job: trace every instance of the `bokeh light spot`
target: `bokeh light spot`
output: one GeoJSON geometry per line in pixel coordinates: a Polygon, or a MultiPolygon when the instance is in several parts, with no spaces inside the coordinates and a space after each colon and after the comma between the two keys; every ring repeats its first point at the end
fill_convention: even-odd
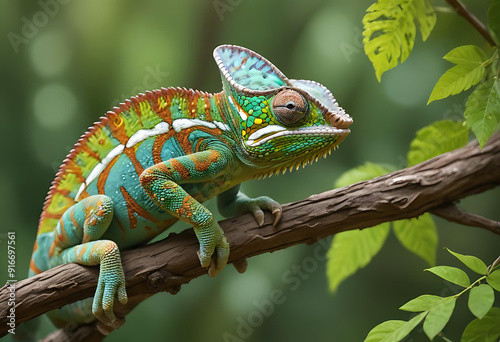
{"type": "Polygon", "coordinates": [[[64,85],[57,83],[51,83],[41,88],[35,95],[33,105],[34,106],[33,111],[35,118],[42,127],[50,129],[58,129],[67,125],[76,115],[76,103],[77,101],[73,93],[64,85]]]}
{"type": "Polygon", "coordinates": [[[62,32],[56,31],[40,33],[33,41],[30,53],[31,60],[35,70],[41,77],[53,77],[59,75],[67,67],[70,60],[71,49],[68,38],[62,32]]]}

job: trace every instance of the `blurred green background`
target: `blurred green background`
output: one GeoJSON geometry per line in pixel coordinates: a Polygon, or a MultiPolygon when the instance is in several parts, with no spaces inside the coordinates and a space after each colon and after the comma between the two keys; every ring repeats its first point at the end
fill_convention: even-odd
{"type": "MultiPolygon", "coordinates": [[[[465,96],[458,96],[426,105],[429,94],[441,74],[452,66],[441,58],[455,46],[471,44],[487,47],[481,37],[461,18],[452,12],[439,12],[436,28],[425,44],[418,38],[413,52],[405,63],[383,75],[381,84],[377,82],[371,64],[362,51],[362,17],[373,0],[343,1],[339,0],[279,1],[250,0],[166,1],[28,1],[0,0],[0,21],[1,34],[0,131],[2,151],[0,174],[1,253],[0,270],[6,280],[6,231],[16,231],[18,279],[25,278],[43,201],[57,168],[78,138],[92,122],[122,100],[145,90],[162,86],[181,86],[213,92],[221,90],[220,76],[212,57],[212,48],[224,43],[243,45],[265,56],[290,77],[316,80],[330,88],[339,102],[354,119],[351,135],[332,156],[297,172],[261,181],[246,182],[242,188],[249,196],[268,195],[284,204],[332,188],[334,181],[341,173],[366,161],[390,164],[403,169],[410,142],[418,129],[436,120],[462,118],[465,96]]],[[[326,253],[324,245],[300,246],[250,259],[248,271],[241,276],[230,266],[216,278],[202,277],[183,287],[178,295],[158,294],[142,304],[127,317],[127,323],[109,336],[108,341],[277,341],[361,341],[372,327],[388,319],[409,319],[411,315],[396,309],[408,300],[424,293],[450,295],[456,290],[429,273],[421,272],[428,265],[406,251],[392,235],[370,265],[346,281],[335,294],[328,293],[324,261],[314,260],[314,252],[326,253]],[[282,293],[279,304],[274,305],[271,314],[261,320],[256,305],[266,303],[277,290],[282,293]],[[294,265],[308,268],[299,281],[289,282],[294,265]],[[240,323],[249,320],[256,326],[245,330],[240,323]]],[[[478,256],[490,264],[499,254],[499,238],[481,229],[460,226],[437,219],[439,230],[438,264],[459,265],[442,247],[478,256]]],[[[461,205],[468,210],[499,220],[500,188],[462,201],[461,205]]],[[[455,342],[473,316],[467,311],[465,300],[461,302],[444,334],[455,342]]],[[[484,21],[489,1],[468,1],[466,5],[484,21]]],[[[421,328],[406,341],[426,341],[421,328]]],[[[216,213],[215,203],[210,201],[207,206],[216,213]]],[[[445,1],[437,1],[436,6],[446,7],[445,1]]],[[[43,327],[43,335],[51,329],[48,324],[43,327]]]]}

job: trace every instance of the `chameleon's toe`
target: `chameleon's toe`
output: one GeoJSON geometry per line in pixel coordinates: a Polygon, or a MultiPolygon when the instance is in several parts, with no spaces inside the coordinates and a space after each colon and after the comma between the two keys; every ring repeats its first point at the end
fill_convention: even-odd
{"type": "Polygon", "coordinates": [[[226,239],[223,235],[214,248],[210,248],[209,246],[200,245],[200,249],[198,252],[198,256],[202,267],[208,267],[209,276],[214,277],[226,266],[229,255],[229,245],[226,239]]]}
{"type": "Polygon", "coordinates": [[[274,217],[273,225],[277,224],[281,217],[282,209],[281,205],[276,201],[266,196],[262,196],[249,200],[247,204],[249,212],[251,212],[260,226],[264,223],[264,214],[263,209],[271,211],[274,217]]]}

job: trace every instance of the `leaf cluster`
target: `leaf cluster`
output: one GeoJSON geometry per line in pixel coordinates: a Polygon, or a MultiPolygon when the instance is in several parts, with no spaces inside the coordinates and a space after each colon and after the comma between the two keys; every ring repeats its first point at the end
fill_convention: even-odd
{"type": "Polygon", "coordinates": [[[460,292],[452,296],[444,297],[432,295],[422,295],[404,304],[400,309],[404,311],[419,313],[408,321],[394,320],[383,322],[371,330],[364,342],[397,342],[403,339],[423,321],[423,331],[431,341],[439,334],[445,339],[442,333],[443,328],[448,324],[455,307],[456,301],[469,292],[468,305],[469,309],[476,318],[468,324],[462,335],[461,342],[469,342],[478,341],[491,342],[498,341],[500,334],[500,308],[494,307],[495,291],[500,291],[500,269],[495,269],[494,264],[488,268],[482,260],[474,256],[464,255],[447,250],[461,261],[468,268],[481,276],[472,283],[467,275],[462,269],[448,266],[437,266],[426,270],[449,282],[465,288],[460,292]]]}
{"type": "MultiPolygon", "coordinates": [[[[466,103],[464,115],[467,127],[472,130],[482,149],[494,132],[498,129],[500,121],[500,82],[498,78],[500,71],[499,39],[500,35],[500,0],[491,0],[488,12],[488,28],[496,44],[488,53],[478,46],[472,45],[459,46],[448,53],[443,58],[454,65],[441,76],[430,95],[428,103],[454,95],[458,94],[475,86],[466,103]]],[[[368,8],[363,20],[364,30],[364,46],[365,52],[374,66],[376,77],[380,82],[382,74],[406,60],[412,51],[415,39],[417,22],[424,41],[428,38],[436,22],[436,15],[431,0],[379,0],[368,8]]]]}

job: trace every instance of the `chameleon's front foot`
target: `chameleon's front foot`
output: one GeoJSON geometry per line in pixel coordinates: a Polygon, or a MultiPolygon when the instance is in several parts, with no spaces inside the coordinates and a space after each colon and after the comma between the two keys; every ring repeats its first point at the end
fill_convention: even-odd
{"type": "Polygon", "coordinates": [[[267,196],[262,196],[255,198],[248,198],[246,202],[246,207],[247,205],[248,212],[252,213],[260,227],[264,222],[264,214],[263,209],[271,211],[271,212],[274,217],[273,225],[274,227],[281,218],[282,210],[282,206],[276,201],[267,196]]]}
{"type": "Polygon", "coordinates": [[[114,242],[103,240],[107,243],[105,252],[100,263],[100,272],[97,286],[93,301],[92,310],[93,314],[98,320],[107,325],[112,325],[116,318],[113,309],[115,294],[121,304],[126,304],[128,300],[126,291],[125,280],[118,248],[114,242]]]}
{"type": "Polygon", "coordinates": [[[217,222],[213,221],[208,226],[195,231],[200,244],[200,249],[198,252],[198,256],[202,267],[209,268],[208,272],[209,276],[214,277],[226,266],[229,255],[229,245],[222,230],[217,222]]]}

